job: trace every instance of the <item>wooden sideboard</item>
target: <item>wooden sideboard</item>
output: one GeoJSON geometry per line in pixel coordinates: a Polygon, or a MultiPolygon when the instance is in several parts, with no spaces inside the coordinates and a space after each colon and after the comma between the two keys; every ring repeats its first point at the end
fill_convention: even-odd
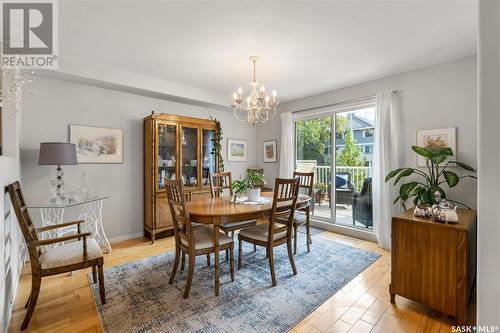
{"type": "Polygon", "coordinates": [[[212,140],[217,129],[215,121],[211,120],[166,114],[157,114],[153,113],[144,119],[144,234],[154,242],[154,238],[173,234],[173,225],[164,185],[164,179],[182,179],[188,198],[199,196],[205,196],[210,197],[210,189],[208,177],[209,173],[218,172],[218,163],[217,154],[211,154],[214,144],[212,140]]]}
{"type": "Polygon", "coordinates": [[[391,282],[389,287],[392,303],[395,303],[395,295],[399,295],[409,299],[423,304],[433,309],[455,317],[460,325],[466,324],[467,318],[467,307],[474,285],[476,274],[476,249],[477,225],[476,210],[458,209],[459,224],[446,224],[425,219],[413,217],[413,210],[408,210],[396,217],[392,217],[391,282]]]}

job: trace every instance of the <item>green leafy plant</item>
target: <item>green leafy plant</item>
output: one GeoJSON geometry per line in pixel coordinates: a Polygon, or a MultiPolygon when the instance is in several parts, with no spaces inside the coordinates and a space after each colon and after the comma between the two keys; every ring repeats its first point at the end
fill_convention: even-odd
{"type": "Polygon", "coordinates": [[[235,195],[238,196],[239,196],[246,192],[249,188],[249,186],[246,180],[244,179],[242,180],[237,180],[232,182],[232,187],[235,195]]]}
{"type": "Polygon", "coordinates": [[[239,196],[244,193],[249,189],[255,188],[258,184],[264,182],[264,173],[257,170],[249,170],[247,173],[245,178],[239,180],[233,181],[232,186],[235,196],[239,196]]]}
{"type": "Polygon", "coordinates": [[[250,188],[255,188],[256,186],[264,181],[264,173],[257,170],[250,170],[247,172],[246,179],[247,183],[250,188]]]}
{"type": "Polygon", "coordinates": [[[314,188],[318,190],[322,193],[326,193],[327,189],[327,185],[323,183],[317,183],[313,185],[314,188]]]}
{"type": "MultiPolygon", "coordinates": [[[[477,179],[476,175],[470,174],[460,176],[447,169],[451,166],[457,166],[467,171],[475,173],[475,170],[470,166],[461,162],[455,161],[447,161],[445,165],[441,166],[448,156],[453,156],[452,148],[437,148],[433,149],[416,146],[412,146],[412,150],[421,156],[426,158],[427,173],[419,169],[407,167],[408,168],[399,168],[388,173],[384,181],[387,182],[394,177],[394,187],[404,178],[412,176],[418,176],[418,179],[402,184],[399,190],[399,195],[394,201],[395,205],[399,200],[403,208],[407,209],[405,204],[408,199],[413,198],[414,205],[421,204],[432,205],[435,201],[435,195],[436,191],[440,192],[443,199],[446,198],[446,193],[442,187],[445,184],[450,188],[457,186],[461,178],[472,178],[477,179]]],[[[447,198],[448,201],[468,207],[468,206],[460,202],[447,198]]]]}
{"type": "Polygon", "coordinates": [[[215,122],[216,126],[216,131],[215,129],[214,135],[212,139],[213,145],[211,152],[212,155],[215,155],[218,162],[219,169],[219,173],[224,171],[224,161],[222,155],[222,143],[223,139],[222,135],[223,133],[221,127],[220,121],[219,121],[211,116],[210,115],[210,119],[211,119],[215,122]]]}

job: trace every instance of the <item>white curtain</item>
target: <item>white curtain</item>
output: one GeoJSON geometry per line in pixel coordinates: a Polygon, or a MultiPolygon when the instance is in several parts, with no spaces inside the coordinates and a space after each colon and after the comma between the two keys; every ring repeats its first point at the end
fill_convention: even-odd
{"type": "Polygon", "coordinates": [[[393,201],[397,196],[397,190],[391,182],[385,183],[385,177],[389,171],[399,168],[401,164],[401,139],[398,132],[398,100],[397,92],[391,91],[377,94],[376,99],[377,106],[375,123],[376,127],[374,142],[373,173],[373,207],[374,229],[378,242],[379,246],[390,251],[391,243],[391,218],[399,212],[398,204],[393,205],[393,201]]]}
{"type": "Polygon", "coordinates": [[[294,151],[293,132],[294,126],[293,117],[291,112],[285,112],[280,114],[281,120],[281,146],[280,151],[279,174],[279,178],[290,178],[293,176],[294,166],[294,151]]]}

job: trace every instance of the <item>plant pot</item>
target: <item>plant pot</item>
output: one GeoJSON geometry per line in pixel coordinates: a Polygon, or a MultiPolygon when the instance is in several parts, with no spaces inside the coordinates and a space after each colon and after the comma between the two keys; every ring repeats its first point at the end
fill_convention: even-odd
{"type": "Polygon", "coordinates": [[[326,192],[323,192],[319,189],[314,189],[314,200],[315,204],[322,205],[320,204],[326,200],[326,192]]]}
{"type": "Polygon", "coordinates": [[[260,200],[260,196],[261,188],[251,188],[253,189],[248,189],[247,192],[248,201],[259,202],[260,200]]]}

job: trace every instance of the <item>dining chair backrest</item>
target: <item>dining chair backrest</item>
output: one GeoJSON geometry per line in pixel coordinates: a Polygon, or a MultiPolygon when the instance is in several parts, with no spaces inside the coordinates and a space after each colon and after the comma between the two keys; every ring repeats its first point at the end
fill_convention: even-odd
{"type": "Polygon", "coordinates": [[[30,241],[37,241],[38,239],[35,226],[32,221],[28,212],[28,209],[26,205],[20,184],[18,181],[8,185],[8,190],[15,213],[21,230],[27,246],[30,257],[31,265],[33,267],[40,267],[39,258],[41,251],[39,248],[33,246],[29,246],[30,241]]]}
{"type": "Polygon", "coordinates": [[[185,239],[190,247],[193,243],[193,237],[191,220],[189,214],[186,203],[186,196],[184,192],[184,187],[181,180],[165,180],[165,186],[167,194],[167,198],[169,205],[172,217],[174,229],[174,236],[178,245],[181,239],[185,239]]]}
{"type": "Polygon", "coordinates": [[[212,198],[220,197],[220,195],[224,190],[228,190],[231,197],[233,196],[232,179],[231,172],[223,172],[221,173],[211,173],[209,176],[209,180],[212,198]]]}
{"type": "Polygon", "coordinates": [[[312,197],[314,180],[314,172],[302,172],[294,171],[293,176],[294,178],[299,177],[299,193],[301,189],[303,189],[305,193],[303,194],[307,194],[310,197],[312,197]]]}
{"type": "Polygon", "coordinates": [[[299,185],[300,178],[298,177],[290,179],[276,178],[275,183],[272,210],[269,226],[269,231],[268,233],[269,237],[268,241],[271,243],[273,239],[273,234],[274,234],[286,231],[291,235],[292,227],[292,222],[298,197],[299,185]],[[275,227],[275,222],[278,217],[284,217],[288,221],[285,226],[275,227]]]}

